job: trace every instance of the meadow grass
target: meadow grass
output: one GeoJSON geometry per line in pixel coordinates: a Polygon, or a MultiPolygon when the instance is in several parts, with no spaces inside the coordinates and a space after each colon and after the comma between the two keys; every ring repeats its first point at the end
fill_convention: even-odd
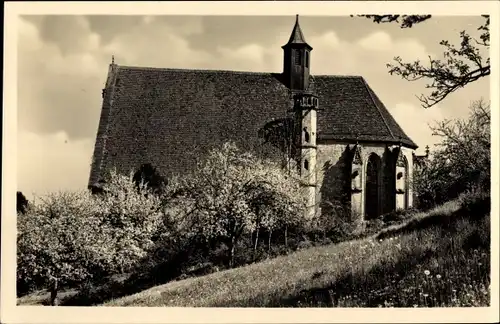
{"type": "Polygon", "coordinates": [[[428,212],[416,214],[404,224],[391,227],[368,238],[302,250],[288,255],[243,267],[219,272],[204,276],[168,283],[128,296],[107,302],[102,306],[159,306],[204,307],[401,307],[488,306],[490,298],[489,282],[490,274],[489,246],[490,232],[489,216],[465,214],[457,201],[448,203],[428,212]]]}

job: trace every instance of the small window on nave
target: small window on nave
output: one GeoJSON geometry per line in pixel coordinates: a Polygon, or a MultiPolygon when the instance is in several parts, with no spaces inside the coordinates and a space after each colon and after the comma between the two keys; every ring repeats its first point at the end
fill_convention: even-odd
{"type": "Polygon", "coordinates": [[[309,170],[309,164],[307,159],[305,159],[304,162],[304,168],[305,170],[309,170]]]}

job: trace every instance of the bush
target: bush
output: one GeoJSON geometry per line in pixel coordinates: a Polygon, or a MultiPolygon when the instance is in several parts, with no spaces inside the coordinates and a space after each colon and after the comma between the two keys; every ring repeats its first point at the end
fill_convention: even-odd
{"type": "Polygon", "coordinates": [[[358,218],[352,216],[350,208],[340,202],[337,201],[333,202],[329,202],[328,212],[319,215],[311,225],[310,229],[304,229],[310,239],[318,243],[331,241],[332,242],[339,242],[348,240],[353,238],[360,234],[363,230],[363,225],[352,220],[358,218]]]}
{"type": "Polygon", "coordinates": [[[18,215],[20,212],[21,214],[25,213],[29,203],[28,201],[22,192],[18,191],[17,192],[17,211],[18,215]]]}
{"type": "Polygon", "coordinates": [[[96,234],[99,230],[97,221],[95,220],[92,199],[86,192],[80,193],[62,193],[49,195],[39,204],[31,206],[27,213],[18,216],[17,259],[17,276],[18,292],[23,293],[33,289],[40,288],[49,283],[51,277],[59,278],[64,285],[84,280],[91,276],[90,267],[96,268],[97,257],[93,256],[93,248],[88,241],[96,241],[96,234]],[[90,265],[88,261],[94,261],[90,265]]]}
{"type": "Polygon", "coordinates": [[[398,209],[389,213],[384,214],[379,217],[385,224],[404,221],[412,217],[417,211],[413,206],[412,208],[404,209],[398,209]]]}
{"type": "Polygon", "coordinates": [[[166,181],[164,177],[159,173],[157,169],[153,167],[150,163],[146,163],[141,166],[133,175],[133,180],[138,189],[141,190],[141,186],[145,186],[153,192],[159,195],[163,193],[164,188],[166,185],[166,181]]]}
{"type": "Polygon", "coordinates": [[[416,196],[415,204],[417,208],[426,210],[458,197],[461,193],[478,190],[489,192],[490,188],[491,144],[490,132],[491,120],[490,106],[482,101],[472,103],[470,107],[470,114],[468,120],[447,120],[438,124],[432,128],[433,134],[442,138],[441,142],[426,164],[415,170],[413,185],[416,196]]]}
{"type": "Polygon", "coordinates": [[[490,213],[491,207],[491,201],[489,193],[481,191],[470,191],[462,194],[459,198],[462,210],[466,213],[472,217],[476,217],[479,218],[490,213]]]}
{"type": "Polygon", "coordinates": [[[304,240],[299,242],[298,247],[297,245],[297,250],[307,249],[313,247],[314,245],[310,240],[306,239],[304,240]]]}
{"type": "Polygon", "coordinates": [[[186,238],[197,238],[208,246],[223,243],[227,246],[227,265],[233,267],[235,260],[235,251],[242,237],[264,230],[271,232],[287,226],[292,226],[303,221],[303,198],[300,192],[300,181],[294,172],[288,173],[279,165],[267,160],[262,160],[249,153],[242,152],[233,144],[227,143],[220,149],[211,151],[208,156],[192,175],[185,177],[177,191],[182,193],[170,198],[167,204],[167,216],[176,227],[175,231],[186,238]]]}
{"type": "Polygon", "coordinates": [[[73,286],[90,281],[98,281],[111,274],[124,272],[130,269],[147,254],[153,245],[152,236],[156,233],[161,215],[158,210],[158,200],[146,190],[137,191],[131,177],[121,176],[113,172],[105,187],[103,195],[93,196],[89,191],[72,193],[64,192],[49,195],[28,209],[27,213],[18,217],[17,258],[17,273],[18,295],[34,289],[39,289],[50,284],[53,295],[52,302],[54,304],[59,288],[66,286],[73,286]]]}

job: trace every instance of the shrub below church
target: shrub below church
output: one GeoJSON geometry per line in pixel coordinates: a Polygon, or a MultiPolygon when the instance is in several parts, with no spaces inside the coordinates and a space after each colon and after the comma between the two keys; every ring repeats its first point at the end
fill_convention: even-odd
{"type": "Polygon", "coordinates": [[[241,238],[246,235],[254,234],[255,240],[254,245],[257,246],[262,238],[258,235],[262,231],[270,232],[300,223],[303,219],[303,199],[301,195],[299,180],[294,174],[290,174],[281,168],[278,164],[260,159],[249,153],[240,151],[236,146],[227,142],[222,148],[211,151],[206,159],[191,176],[185,178],[179,195],[169,201],[167,210],[172,221],[177,227],[177,233],[181,233],[186,239],[196,237],[205,242],[206,246],[216,246],[223,242],[227,247],[227,262],[230,267],[234,266],[235,251],[241,238]]]}
{"type": "Polygon", "coordinates": [[[85,280],[92,276],[92,269],[100,268],[96,251],[100,232],[99,221],[96,217],[95,206],[90,195],[85,192],[80,193],[60,193],[48,195],[37,204],[31,206],[27,213],[18,215],[17,260],[17,279],[18,289],[20,293],[45,286],[57,278],[61,284],[69,284],[85,280]]]}
{"type": "Polygon", "coordinates": [[[447,120],[439,123],[432,128],[434,135],[441,137],[441,142],[426,165],[422,168],[415,170],[413,187],[416,193],[416,204],[419,209],[428,209],[452,199],[458,198],[461,193],[470,191],[490,192],[491,142],[490,132],[491,122],[491,113],[489,104],[482,101],[476,101],[470,107],[470,116],[464,120],[447,120]]]}
{"type": "Polygon", "coordinates": [[[52,303],[56,298],[58,289],[64,286],[73,286],[89,281],[98,281],[108,275],[127,271],[149,252],[153,245],[153,236],[157,231],[161,216],[158,199],[143,189],[138,191],[131,177],[121,176],[113,172],[105,187],[103,195],[94,196],[88,191],[73,193],[63,192],[49,195],[28,209],[27,213],[18,217],[18,237],[17,272],[18,294],[50,285],[52,292],[52,303]]]}

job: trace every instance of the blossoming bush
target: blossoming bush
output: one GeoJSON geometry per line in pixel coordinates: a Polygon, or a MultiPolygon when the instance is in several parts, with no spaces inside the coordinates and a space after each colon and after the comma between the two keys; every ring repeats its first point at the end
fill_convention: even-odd
{"type": "Polygon", "coordinates": [[[18,215],[17,259],[17,274],[18,294],[46,286],[50,283],[53,294],[52,298],[56,299],[58,288],[66,286],[72,286],[88,281],[98,281],[108,275],[127,271],[139,260],[145,256],[153,245],[153,237],[161,220],[158,198],[142,187],[138,190],[131,178],[112,172],[102,194],[94,197],[89,191],[75,192],[61,192],[48,195],[37,204],[30,207],[25,214],[18,215]]]}
{"type": "Polygon", "coordinates": [[[294,173],[289,173],[282,169],[277,163],[261,160],[250,153],[242,152],[233,143],[225,143],[222,148],[211,151],[206,159],[191,176],[186,176],[180,189],[181,194],[169,199],[167,210],[172,223],[176,225],[176,233],[182,233],[184,239],[201,239],[205,244],[222,243],[227,246],[228,254],[228,262],[230,267],[234,265],[235,249],[243,235],[255,234],[255,244],[258,244],[259,232],[263,230],[270,232],[288,226],[295,226],[303,222],[303,199],[301,193],[299,179],[294,173]]]}
{"type": "Polygon", "coordinates": [[[43,287],[53,277],[59,278],[64,284],[84,280],[91,276],[91,268],[99,268],[99,261],[96,254],[99,232],[99,226],[100,220],[96,217],[95,208],[92,197],[87,192],[73,193],[61,193],[47,195],[40,203],[30,206],[26,213],[18,215],[17,227],[18,231],[17,242],[17,278],[18,292],[23,292],[43,287]]]}

